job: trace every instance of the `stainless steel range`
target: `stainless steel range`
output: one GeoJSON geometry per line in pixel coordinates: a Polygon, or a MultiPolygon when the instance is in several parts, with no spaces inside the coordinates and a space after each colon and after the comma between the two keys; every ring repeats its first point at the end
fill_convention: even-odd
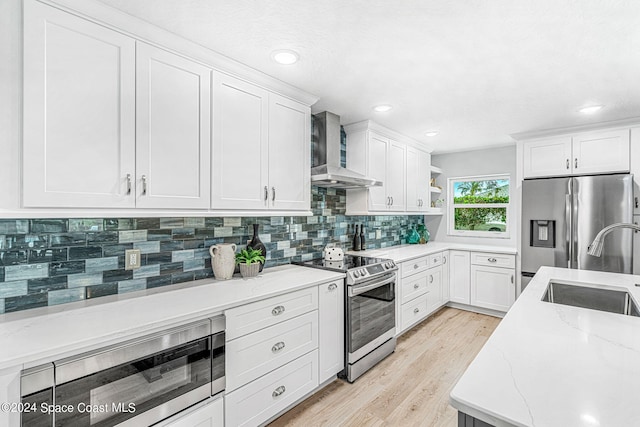
{"type": "Polygon", "coordinates": [[[345,311],[345,369],[342,376],[352,382],[395,350],[395,314],[396,272],[398,268],[392,260],[359,256],[345,255],[342,261],[330,261],[318,259],[296,264],[310,267],[342,272],[346,272],[345,311]]]}

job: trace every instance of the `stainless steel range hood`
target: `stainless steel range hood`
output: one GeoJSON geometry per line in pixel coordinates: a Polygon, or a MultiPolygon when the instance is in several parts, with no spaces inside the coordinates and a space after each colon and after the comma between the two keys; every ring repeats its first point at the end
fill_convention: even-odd
{"type": "Polygon", "coordinates": [[[313,161],[313,166],[311,172],[311,177],[312,185],[323,187],[340,188],[361,188],[375,186],[381,186],[383,182],[370,178],[340,166],[340,117],[327,111],[313,115],[313,140],[314,144],[313,161]]]}

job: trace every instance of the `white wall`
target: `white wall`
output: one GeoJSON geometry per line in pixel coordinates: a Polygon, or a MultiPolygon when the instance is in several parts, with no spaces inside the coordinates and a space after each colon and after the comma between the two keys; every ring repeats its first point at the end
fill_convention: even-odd
{"type": "Polygon", "coordinates": [[[21,103],[22,83],[22,36],[21,32],[22,10],[21,0],[0,0],[0,59],[0,111],[0,211],[4,208],[15,209],[20,203],[18,190],[20,177],[19,167],[20,161],[22,107],[21,103]]]}
{"type": "Polygon", "coordinates": [[[467,177],[485,175],[509,174],[511,185],[510,193],[511,202],[508,221],[510,232],[510,238],[497,238],[467,237],[447,235],[447,213],[448,203],[445,202],[445,216],[425,216],[425,223],[430,232],[432,241],[478,244],[497,246],[517,247],[517,241],[520,213],[520,205],[516,188],[516,145],[500,148],[490,148],[479,150],[432,155],[432,164],[441,168],[444,172],[437,177],[437,184],[443,188],[442,198],[447,201],[447,178],[467,177]]]}

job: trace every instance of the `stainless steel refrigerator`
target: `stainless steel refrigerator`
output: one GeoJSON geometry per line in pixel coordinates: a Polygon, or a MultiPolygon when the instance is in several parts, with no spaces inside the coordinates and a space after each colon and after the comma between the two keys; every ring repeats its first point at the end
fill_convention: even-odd
{"type": "Polygon", "coordinates": [[[633,231],[629,229],[617,229],[606,236],[602,257],[595,257],[587,254],[588,247],[598,232],[607,225],[620,222],[632,223],[633,217],[633,176],[629,174],[604,175],[524,180],[522,188],[522,224],[521,257],[522,289],[541,266],[549,266],[624,273],[632,273],[633,231]]]}

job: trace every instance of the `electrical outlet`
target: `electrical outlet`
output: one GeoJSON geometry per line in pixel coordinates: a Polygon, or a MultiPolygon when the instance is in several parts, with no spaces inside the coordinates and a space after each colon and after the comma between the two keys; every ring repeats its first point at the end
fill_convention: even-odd
{"type": "Polygon", "coordinates": [[[141,253],[140,249],[131,249],[125,251],[125,270],[132,270],[137,269],[141,267],[141,253]]]}
{"type": "Polygon", "coordinates": [[[376,229],[375,232],[376,239],[381,239],[382,237],[382,233],[380,229],[376,229]]]}

